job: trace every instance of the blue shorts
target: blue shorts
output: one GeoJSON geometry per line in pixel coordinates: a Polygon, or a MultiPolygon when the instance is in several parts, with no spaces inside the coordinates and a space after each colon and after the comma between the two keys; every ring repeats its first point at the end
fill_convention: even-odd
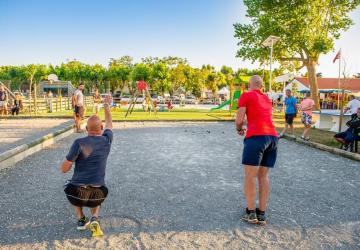
{"type": "Polygon", "coordinates": [[[244,139],[244,146],[242,160],[242,164],[246,165],[257,166],[262,166],[272,168],[275,164],[277,156],[278,137],[274,136],[253,136],[248,138],[244,139]]]}

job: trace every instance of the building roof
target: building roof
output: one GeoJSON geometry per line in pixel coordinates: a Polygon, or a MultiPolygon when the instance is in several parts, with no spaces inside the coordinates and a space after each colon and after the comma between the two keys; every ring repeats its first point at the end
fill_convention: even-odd
{"type": "MultiPolygon", "coordinates": [[[[360,78],[350,78],[345,80],[341,77],[340,82],[341,83],[340,87],[343,88],[352,92],[360,92],[360,78]]],[[[338,78],[317,78],[318,84],[319,89],[338,89],[338,78]]],[[[295,79],[300,82],[304,85],[309,88],[309,81],[307,77],[296,77],[293,79],[295,79]]]]}

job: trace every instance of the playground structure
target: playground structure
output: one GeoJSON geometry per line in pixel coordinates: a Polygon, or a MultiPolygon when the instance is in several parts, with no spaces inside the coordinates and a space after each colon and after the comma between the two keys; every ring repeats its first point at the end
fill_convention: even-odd
{"type": "Polygon", "coordinates": [[[239,99],[241,94],[241,90],[235,90],[233,95],[232,98],[229,99],[222,103],[218,106],[211,109],[211,111],[222,109],[224,107],[228,105],[230,105],[229,109],[230,111],[235,110],[237,110],[237,106],[238,100],[239,99]]]}
{"type": "Polygon", "coordinates": [[[146,98],[151,101],[150,102],[151,107],[154,111],[154,107],[153,104],[151,100],[151,96],[149,91],[149,87],[147,83],[144,81],[141,80],[137,82],[137,87],[135,92],[132,96],[131,99],[130,104],[125,115],[125,119],[128,115],[131,115],[137,101],[137,99],[139,95],[144,93],[145,98],[146,98]]]}
{"type": "Polygon", "coordinates": [[[4,84],[0,81],[0,86],[3,86],[6,93],[7,93],[8,99],[8,109],[10,109],[10,106],[13,101],[14,99],[15,101],[15,94],[4,84]]]}

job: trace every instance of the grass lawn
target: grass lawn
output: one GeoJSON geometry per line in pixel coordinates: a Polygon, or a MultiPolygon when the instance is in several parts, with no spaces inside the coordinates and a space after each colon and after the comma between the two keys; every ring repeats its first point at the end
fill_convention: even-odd
{"type": "MultiPolygon", "coordinates": [[[[218,111],[210,112],[210,110],[188,109],[175,109],[169,112],[168,111],[153,113],[150,114],[139,109],[134,109],[131,115],[125,118],[126,110],[124,109],[119,109],[115,110],[112,110],[112,116],[114,121],[123,121],[127,120],[132,121],[137,120],[141,121],[146,120],[150,121],[163,120],[195,120],[211,120],[215,121],[220,120],[230,120],[234,119],[234,111],[230,115],[229,111],[223,110],[218,111]]],[[[38,116],[51,117],[59,117],[63,116],[66,117],[73,116],[73,112],[70,110],[66,110],[68,111],[63,111],[51,113],[42,113],[38,116]]],[[[104,112],[102,109],[99,114],[102,119],[104,119],[104,112]]],[[[87,110],[85,115],[88,116],[92,114],[92,110],[87,110]]]]}
{"type": "MultiPolygon", "coordinates": [[[[330,131],[319,129],[311,129],[309,135],[311,139],[311,141],[323,144],[329,146],[334,147],[338,147],[341,145],[332,137],[336,134],[335,133],[330,131]]],[[[277,130],[280,134],[285,125],[284,113],[274,113],[273,116],[273,120],[277,130]]],[[[300,115],[298,115],[294,120],[294,128],[296,137],[300,137],[302,135],[303,129],[303,124],[301,124],[300,119],[300,115]]]]}

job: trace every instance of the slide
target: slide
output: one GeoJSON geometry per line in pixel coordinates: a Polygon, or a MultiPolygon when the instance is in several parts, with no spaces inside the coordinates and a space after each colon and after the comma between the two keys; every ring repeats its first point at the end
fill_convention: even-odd
{"type": "Polygon", "coordinates": [[[212,108],[211,111],[220,109],[227,105],[229,105],[231,100],[230,99],[226,101],[221,104],[217,107],[212,108]]]}
{"type": "MultiPolygon", "coordinates": [[[[236,90],[234,93],[232,100],[233,100],[232,109],[233,110],[237,110],[237,104],[239,97],[240,99],[241,92],[240,90],[236,90]]],[[[224,107],[225,106],[230,104],[231,100],[230,99],[226,101],[221,104],[217,107],[211,109],[211,111],[218,110],[224,107]]]]}

